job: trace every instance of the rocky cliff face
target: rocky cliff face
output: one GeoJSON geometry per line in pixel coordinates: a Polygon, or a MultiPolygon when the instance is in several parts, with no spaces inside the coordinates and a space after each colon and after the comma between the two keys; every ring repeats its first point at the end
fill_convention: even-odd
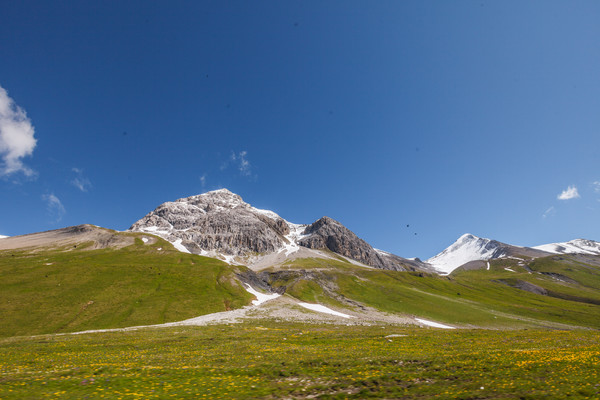
{"type": "Polygon", "coordinates": [[[214,251],[227,255],[242,256],[252,253],[267,253],[279,250],[287,240],[283,237],[291,231],[288,223],[273,212],[257,209],[244,202],[241,197],[225,189],[219,190],[162,204],[153,211],[132,225],[130,230],[158,234],[178,246],[182,246],[192,253],[203,254],[214,251]]]}
{"type": "Polygon", "coordinates": [[[376,250],[370,245],[340,223],[328,217],[323,217],[307,227],[303,232],[305,236],[298,241],[299,245],[314,249],[328,249],[334,252],[367,265],[379,268],[397,270],[411,270],[419,267],[418,262],[405,259],[386,252],[376,250]]]}

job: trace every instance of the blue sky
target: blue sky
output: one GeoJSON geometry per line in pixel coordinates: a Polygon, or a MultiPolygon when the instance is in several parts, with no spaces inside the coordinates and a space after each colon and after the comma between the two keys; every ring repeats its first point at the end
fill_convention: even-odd
{"type": "Polygon", "coordinates": [[[376,247],[404,256],[429,258],[466,232],[518,245],[535,245],[578,238],[600,239],[600,3],[592,1],[480,1],[204,1],[2,2],[0,27],[0,235],[16,235],[87,223],[123,230],[162,202],[226,187],[257,207],[273,210],[294,223],[310,223],[324,215],[335,218],[376,247]]]}

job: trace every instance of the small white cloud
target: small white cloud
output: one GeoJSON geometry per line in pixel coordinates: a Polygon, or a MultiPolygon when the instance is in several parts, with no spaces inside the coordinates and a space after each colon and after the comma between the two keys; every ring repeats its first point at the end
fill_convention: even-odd
{"type": "Polygon", "coordinates": [[[206,185],[206,174],[204,174],[199,178],[201,183],[203,189],[206,185]]]}
{"type": "Polygon", "coordinates": [[[82,170],[78,168],[72,168],[72,170],[76,175],[74,179],[71,182],[73,185],[83,192],[87,192],[89,188],[93,187],[92,186],[91,183],[88,178],[85,177],[82,170]]]}
{"type": "Polygon", "coordinates": [[[239,162],[239,171],[240,171],[242,175],[249,176],[251,172],[250,170],[251,168],[250,162],[246,159],[247,153],[247,151],[241,151],[239,154],[238,158],[239,162]]]}
{"type": "Polygon", "coordinates": [[[565,190],[563,191],[556,197],[560,200],[568,200],[577,198],[581,198],[576,187],[574,186],[570,186],[565,190]]]}
{"type": "Polygon", "coordinates": [[[600,181],[596,181],[592,183],[593,190],[597,193],[600,193],[600,181]]]}
{"type": "Polygon", "coordinates": [[[251,176],[251,164],[247,158],[248,152],[244,150],[237,153],[232,151],[230,156],[228,160],[227,160],[220,166],[220,170],[226,170],[230,164],[234,164],[235,167],[239,170],[241,175],[246,176],[251,176]]]}
{"type": "Polygon", "coordinates": [[[552,216],[553,216],[556,214],[556,210],[554,206],[550,206],[543,214],[542,217],[545,218],[552,216]]]}
{"type": "Polygon", "coordinates": [[[62,218],[66,212],[66,211],[60,199],[53,194],[49,194],[47,195],[43,195],[42,198],[47,204],[47,209],[48,213],[54,220],[54,222],[59,222],[62,218]]]}
{"type": "Polygon", "coordinates": [[[34,128],[26,114],[26,112],[14,103],[13,99],[9,97],[7,91],[0,86],[0,156],[2,160],[0,167],[0,176],[6,176],[14,173],[21,172],[27,176],[32,176],[36,173],[22,163],[22,158],[31,155],[36,145],[37,141],[34,137],[34,128]]]}

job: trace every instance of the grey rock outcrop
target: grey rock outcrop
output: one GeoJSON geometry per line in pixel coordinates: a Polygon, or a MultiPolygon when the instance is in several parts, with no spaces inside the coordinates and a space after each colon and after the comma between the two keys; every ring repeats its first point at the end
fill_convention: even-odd
{"type": "Polygon", "coordinates": [[[328,217],[323,217],[304,229],[304,237],[300,239],[299,245],[314,249],[328,249],[334,252],[372,267],[395,270],[409,270],[420,269],[420,262],[405,259],[392,254],[376,250],[370,245],[336,220],[328,217]]]}
{"type": "Polygon", "coordinates": [[[216,251],[223,254],[242,256],[252,253],[267,253],[276,251],[281,248],[286,240],[283,236],[290,232],[286,221],[273,212],[255,209],[243,201],[241,197],[225,189],[164,203],[131,226],[130,230],[157,234],[172,242],[178,242],[192,253],[202,254],[203,251],[216,251]]]}

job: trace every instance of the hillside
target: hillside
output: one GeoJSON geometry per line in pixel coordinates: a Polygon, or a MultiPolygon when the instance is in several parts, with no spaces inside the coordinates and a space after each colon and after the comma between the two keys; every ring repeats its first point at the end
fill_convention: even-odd
{"type": "Polygon", "coordinates": [[[144,233],[121,233],[90,226],[81,226],[4,240],[11,241],[13,248],[0,250],[0,314],[6,322],[0,329],[0,335],[7,336],[80,331],[166,323],[244,307],[251,304],[252,293],[280,293],[280,297],[257,306],[247,307],[236,315],[243,319],[282,319],[288,321],[316,321],[348,324],[383,323],[430,325],[435,323],[458,328],[512,328],[527,327],[568,329],[578,327],[600,329],[600,257],[593,255],[565,255],[528,259],[491,259],[488,268],[473,270],[459,268],[448,276],[418,271],[394,271],[361,266],[334,252],[324,253],[328,257],[291,259],[281,264],[255,271],[243,266],[232,266],[218,260],[178,251],[163,239],[144,233]],[[17,241],[24,247],[14,248],[17,241]]]}
{"type": "Polygon", "coordinates": [[[87,225],[37,234],[2,239],[0,250],[0,313],[3,322],[0,328],[0,336],[7,336],[80,331],[86,329],[113,328],[170,322],[240,307],[249,303],[252,297],[235,278],[236,274],[244,271],[245,267],[234,267],[213,259],[179,252],[164,240],[150,235],[116,232],[87,225]]]}

